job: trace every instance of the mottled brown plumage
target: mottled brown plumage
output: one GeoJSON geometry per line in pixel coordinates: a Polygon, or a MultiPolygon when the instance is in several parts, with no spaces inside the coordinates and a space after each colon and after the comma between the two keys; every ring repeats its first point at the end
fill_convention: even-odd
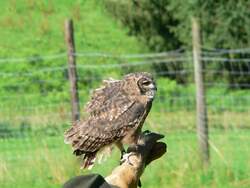
{"type": "Polygon", "coordinates": [[[103,85],[101,88],[94,90],[90,102],[87,103],[86,110],[90,115],[84,120],[78,122],[65,133],[65,143],[71,144],[75,155],[84,155],[85,162],[83,167],[88,167],[93,164],[97,152],[106,146],[110,146],[112,144],[116,144],[123,152],[123,144],[136,144],[139,135],[141,131],[141,128],[150,110],[156,91],[156,85],[151,74],[143,72],[141,73],[132,73],[127,75],[121,80],[112,80],[112,79],[103,81],[103,85]]]}

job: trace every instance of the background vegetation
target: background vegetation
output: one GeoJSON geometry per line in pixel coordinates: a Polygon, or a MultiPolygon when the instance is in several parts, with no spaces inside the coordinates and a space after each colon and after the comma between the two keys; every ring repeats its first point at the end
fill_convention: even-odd
{"type": "MultiPolygon", "coordinates": [[[[249,2],[223,1],[219,2],[209,1],[202,3],[198,1],[189,1],[185,2],[168,0],[116,1],[79,0],[75,1],[60,0],[48,1],[22,0],[0,1],[0,28],[0,104],[0,187],[30,188],[59,187],[71,177],[90,172],[79,169],[79,161],[72,155],[70,146],[63,144],[63,133],[70,125],[70,106],[69,83],[67,73],[67,58],[65,54],[66,49],[64,41],[64,19],[70,17],[74,19],[76,46],[77,51],[80,55],[77,58],[79,81],[79,93],[82,107],[89,98],[90,90],[101,85],[101,80],[110,77],[119,78],[128,72],[139,71],[148,71],[154,74],[157,80],[158,88],[157,97],[145,126],[149,130],[160,132],[166,135],[165,141],[168,145],[168,153],[162,158],[147,168],[142,178],[143,187],[250,187],[249,171],[250,167],[249,159],[250,155],[249,148],[250,141],[249,134],[250,110],[249,85],[249,70],[250,66],[248,61],[231,63],[211,61],[206,64],[207,70],[220,71],[219,75],[207,72],[206,78],[208,113],[210,132],[211,166],[206,170],[202,169],[199,160],[195,130],[195,86],[193,81],[192,62],[190,58],[191,42],[190,29],[190,16],[195,15],[201,18],[203,42],[205,48],[249,48],[249,2]],[[174,56],[166,56],[174,60],[166,64],[164,58],[160,60],[160,64],[149,58],[118,58],[123,54],[136,54],[166,51],[178,49],[184,60],[177,62],[174,56]],[[82,56],[93,53],[114,54],[114,58],[82,56]],[[241,74],[231,74],[232,70],[241,74]],[[51,58],[56,53],[58,58],[51,58]]],[[[91,172],[99,173],[105,176],[118,164],[119,155],[116,149],[113,155],[102,165],[97,165],[91,172]]],[[[216,56],[224,58],[249,58],[249,51],[242,53],[236,53],[220,54],[216,56]]],[[[85,117],[83,109],[80,116],[85,117]]],[[[215,52],[210,49],[206,52],[215,52]]]]}
{"type": "MultiPolygon", "coordinates": [[[[241,1],[227,0],[218,2],[211,0],[205,2],[200,0],[189,0],[184,2],[180,0],[142,0],[124,1],[106,0],[105,4],[110,13],[116,17],[119,21],[129,28],[129,34],[136,36],[147,45],[152,51],[174,50],[172,49],[189,50],[192,48],[191,25],[190,20],[192,16],[200,17],[201,33],[203,46],[203,49],[221,48],[228,49],[248,48],[250,44],[250,13],[249,11],[250,1],[241,1]]],[[[222,74],[218,74],[212,79],[221,81],[221,77],[231,71],[241,71],[250,72],[250,66],[249,62],[237,62],[237,64],[221,63],[219,67],[217,62],[209,64],[208,68],[212,68],[217,71],[222,71],[222,74]]],[[[224,80],[228,85],[237,83],[246,84],[250,82],[250,74],[242,76],[229,74],[224,80]]],[[[233,58],[237,58],[241,57],[248,58],[250,57],[249,50],[247,54],[233,54],[231,53],[225,54],[221,57],[233,58]]],[[[168,66],[161,66],[160,69],[170,70],[168,66]]],[[[182,66],[177,67],[177,69],[182,70],[182,66]]],[[[177,81],[183,81],[184,79],[177,79],[177,81]]],[[[244,88],[245,86],[239,86],[238,87],[244,88]]]]}

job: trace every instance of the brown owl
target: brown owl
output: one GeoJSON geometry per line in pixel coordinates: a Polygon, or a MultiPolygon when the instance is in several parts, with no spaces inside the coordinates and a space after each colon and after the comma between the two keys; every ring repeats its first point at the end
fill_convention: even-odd
{"type": "Polygon", "coordinates": [[[157,89],[156,84],[151,74],[145,72],[133,73],[124,76],[123,80],[104,80],[101,88],[94,90],[90,102],[87,103],[86,110],[90,115],[84,120],[78,122],[65,133],[65,143],[71,144],[75,155],[83,155],[84,162],[82,167],[86,168],[92,166],[96,157],[96,153],[101,150],[106,146],[110,147],[113,143],[121,150],[122,154],[125,152],[123,144],[136,144],[144,122],[151,108],[154,97],[157,89]]]}

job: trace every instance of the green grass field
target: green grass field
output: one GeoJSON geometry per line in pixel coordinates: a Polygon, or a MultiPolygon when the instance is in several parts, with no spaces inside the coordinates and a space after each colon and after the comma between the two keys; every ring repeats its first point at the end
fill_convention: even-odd
{"type": "MultiPolygon", "coordinates": [[[[19,75],[19,73],[33,73],[38,70],[63,66],[67,64],[66,56],[61,59],[53,60],[45,60],[42,56],[65,52],[64,31],[63,25],[66,18],[73,18],[75,26],[76,52],[106,52],[114,55],[144,53],[150,50],[135,38],[127,35],[128,30],[115,21],[105,10],[101,1],[95,0],[70,1],[66,0],[42,1],[32,0],[2,0],[0,4],[1,13],[0,18],[0,50],[1,58],[10,58],[37,57],[37,61],[26,60],[18,63],[1,62],[0,67],[1,71],[0,90],[0,188],[49,188],[60,187],[66,181],[73,176],[95,172],[106,177],[119,162],[119,153],[116,149],[111,157],[102,165],[96,165],[92,171],[80,171],[78,160],[72,154],[71,147],[63,143],[63,131],[70,126],[70,108],[69,83],[63,71],[38,73],[28,77],[19,75]],[[14,74],[9,77],[4,73],[14,74]]],[[[228,188],[232,187],[245,188],[250,187],[250,120],[249,111],[250,107],[249,90],[228,90],[224,88],[212,88],[207,91],[208,114],[210,134],[211,165],[206,169],[202,168],[199,159],[197,141],[195,130],[195,100],[194,85],[190,82],[187,86],[179,85],[174,81],[161,77],[158,80],[158,97],[146,122],[145,129],[162,133],[166,136],[164,140],[168,146],[168,153],[148,167],[142,177],[142,186],[147,188],[164,187],[186,188],[201,187],[228,188]]],[[[145,71],[149,68],[144,66],[107,69],[79,69],[79,82],[81,106],[89,99],[89,90],[100,85],[100,79],[106,79],[111,76],[117,77],[129,71],[145,71]]],[[[102,64],[125,63],[121,60],[104,58],[88,58],[78,57],[77,65],[93,64],[98,65],[102,64]]]]}
{"type": "MultiPolygon", "coordinates": [[[[143,187],[186,187],[190,188],[195,187],[250,187],[250,178],[249,174],[250,166],[249,160],[250,154],[249,143],[250,145],[250,133],[249,124],[250,120],[249,111],[211,111],[210,107],[208,112],[210,132],[210,140],[211,164],[208,169],[202,169],[199,159],[197,140],[195,130],[195,113],[193,109],[189,110],[177,110],[174,108],[169,108],[167,104],[155,102],[145,124],[145,129],[161,133],[165,135],[164,141],[168,146],[168,152],[160,159],[149,166],[145,171],[142,177],[143,187]]],[[[63,131],[69,127],[69,117],[65,114],[71,110],[61,104],[52,108],[37,109],[25,112],[18,111],[14,111],[6,105],[5,111],[0,114],[1,119],[5,120],[0,126],[7,129],[0,130],[1,135],[0,142],[0,187],[7,188],[17,187],[24,188],[42,188],[59,187],[70,178],[78,175],[90,173],[99,173],[104,176],[108,175],[114,167],[118,165],[119,157],[119,153],[116,149],[111,157],[101,165],[96,165],[92,171],[86,171],[80,170],[78,161],[72,154],[70,146],[64,144],[63,139],[63,131]],[[25,117],[23,122],[11,116],[11,110],[16,116],[25,117]],[[4,122],[11,122],[5,125],[4,122]]]]}
{"type": "MultiPolygon", "coordinates": [[[[162,125],[161,130],[166,136],[163,141],[167,143],[168,147],[168,152],[161,158],[147,167],[142,177],[143,187],[191,187],[222,187],[226,188],[231,187],[250,187],[250,178],[249,174],[250,166],[249,160],[250,156],[250,152],[249,147],[250,143],[249,130],[213,130],[210,135],[211,164],[206,170],[201,168],[198,155],[196,134],[192,131],[173,131],[168,133],[162,125]]],[[[1,163],[0,170],[0,188],[9,188],[13,187],[18,188],[45,188],[59,187],[67,180],[73,176],[95,172],[104,176],[110,173],[113,168],[118,165],[119,157],[119,153],[116,149],[110,158],[101,165],[97,164],[92,171],[79,170],[79,163],[75,157],[71,153],[70,147],[64,144],[62,135],[54,136],[44,136],[34,135],[21,138],[0,139],[0,159],[1,163]]]]}

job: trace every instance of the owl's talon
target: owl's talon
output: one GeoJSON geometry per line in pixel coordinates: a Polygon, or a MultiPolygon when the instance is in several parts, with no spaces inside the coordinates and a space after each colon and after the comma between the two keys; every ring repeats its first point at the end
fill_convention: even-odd
{"type": "Polygon", "coordinates": [[[142,134],[148,134],[152,132],[148,130],[146,130],[142,132],[144,133],[142,134]]]}
{"type": "Polygon", "coordinates": [[[126,162],[130,165],[132,166],[134,165],[130,162],[129,157],[134,154],[131,153],[126,153],[126,155],[125,153],[120,161],[120,165],[124,163],[125,162],[126,162]]]}
{"type": "Polygon", "coordinates": [[[124,157],[122,156],[126,155],[126,151],[124,150],[122,150],[121,153],[120,162],[120,166],[124,161],[123,162],[124,158],[123,160],[124,157]]]}
{"type": "Polygon", "coordinates": [[[142,187],[141,180],[139,178],[138,185],[140,187],[142,187]]]}
{"type": "Polygon", "coordinates": [[[127,154],[126,153],[126,151],[124,150],[122,150],[121,153],[120,161],[121,160],[123,159],[123,155],[127,154]]]}

